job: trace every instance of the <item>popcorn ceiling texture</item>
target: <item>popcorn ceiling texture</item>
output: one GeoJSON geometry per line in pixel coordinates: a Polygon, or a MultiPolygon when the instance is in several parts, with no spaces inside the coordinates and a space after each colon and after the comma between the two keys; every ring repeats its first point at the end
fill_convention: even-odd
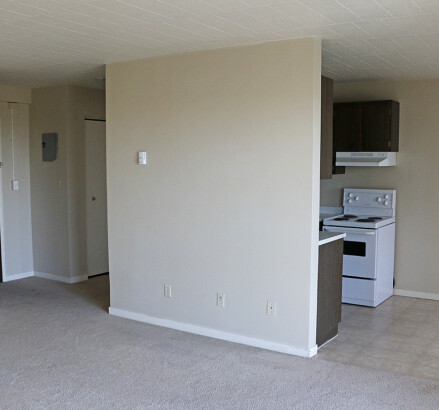
{"type": "Polygon", "coordinates": [[[201,50],[315,36],[323,39],[323,73],[337,81],[436,78],[439,67],[438,29],[439,21],[439,2],[435,0],[382,0],[378,1],[350,0],[183,0],[122,0],[58,0],[54,1],[32,0],[10,0],[1,2],[0,14],[1,54],[0,82],[34,87],[58,84],[97,86],[96,78],[104,77],[104,64],[201,50]]]}

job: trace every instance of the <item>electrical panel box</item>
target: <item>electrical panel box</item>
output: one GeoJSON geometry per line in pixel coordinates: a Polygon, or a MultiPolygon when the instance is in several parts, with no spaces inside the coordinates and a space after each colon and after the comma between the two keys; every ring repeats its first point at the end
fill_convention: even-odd
{"type": "Polygon", "coordinates": [[[58,133],[43,133],[42,136],[42,158],[44,162],[51,162],[57,160],[58,150],[58,133]]]}

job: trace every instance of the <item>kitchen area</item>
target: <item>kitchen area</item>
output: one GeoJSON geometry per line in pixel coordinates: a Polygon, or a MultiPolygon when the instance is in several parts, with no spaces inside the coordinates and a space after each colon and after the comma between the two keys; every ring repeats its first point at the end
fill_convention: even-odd
{"type": "MultiPolygon", "coordinates": [[[[364,189],[354,188],[343,188],[341,206],[329,205],[321,203],[320,219],[318,311],[317,342],[319,347],[338,335],[338,324],[341,320],[341,303],[350,304],[375,308],[393,295],[394,275],[396,189],[364,189]],[[328,280],[332,283],[336,291],[328,298],[328,280]],[[331,332],[324,330],[331,321],[331,332]],[[332,301],[333,307],[329,304],[328,299],[332,301]]],[[[333,104],[333,80],[322,76],[321,147],[321,180],[332,179],[333,175],[345,174],[347,167],[377,167],[396,166],[396,152],[399,146],[399,103],[395,101],[345,102],[333,104]]]]}
{"type": "Polygon", "coordinates": [[[324,254],[328,243],[320,245],[318,313],[329,307],[320,301],[327,298],[325,276],[332,275],[340,289],[340,295],[333,297],[334,313],[340,320],[329,338],[317,338],[319,347],[317,359],[387,370],[401,374],[439,380],[439,303],[435,289],[437,281],[434,262],[429,259],[438,253],[425,244],[432,239],[435,223],[425,223],[421,213],[430,214],[431,198],[436,196],[425,181],[434,174],[416,172],[431,165],[425,142],[432,131],[436,115],[425,108],[425,88],[420,84],[392,83],[368,83],[334,84],[328,79],[322,78],[322,118],[320,235],[346,235],[333,241],[340,244],[327,251],[338,264],[336,275],[324,254]],[[428,277],[431,293],[425,285],[428,277]],[[415,288],[427,288],[422,293],[415,288]],[[413,161],[422,156],[423,161],[413,161]],[[417,140],[412,135],[420,135],[417,140]]]}

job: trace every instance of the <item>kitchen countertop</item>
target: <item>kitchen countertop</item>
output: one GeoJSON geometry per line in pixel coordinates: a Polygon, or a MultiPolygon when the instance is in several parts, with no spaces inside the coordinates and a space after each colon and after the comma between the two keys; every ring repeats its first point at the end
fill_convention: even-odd
{"type": "Polygon", "coordinates": [[[346,233],[337,233],[322,231],[324,232],[319,232],[319,246],[323,245],[330,242],[345,238],[346,237],[346,233]]]}

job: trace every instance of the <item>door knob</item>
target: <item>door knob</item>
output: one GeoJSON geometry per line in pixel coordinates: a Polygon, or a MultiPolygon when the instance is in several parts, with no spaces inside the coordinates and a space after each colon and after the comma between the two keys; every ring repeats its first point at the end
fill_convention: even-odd
{"type": "Polygon", "coordinates": [[[91,201],[93,201],[97,200],[96,199],[95,195],[94,197],[93,195],[91,199],[93,200],[91,201]]]}

